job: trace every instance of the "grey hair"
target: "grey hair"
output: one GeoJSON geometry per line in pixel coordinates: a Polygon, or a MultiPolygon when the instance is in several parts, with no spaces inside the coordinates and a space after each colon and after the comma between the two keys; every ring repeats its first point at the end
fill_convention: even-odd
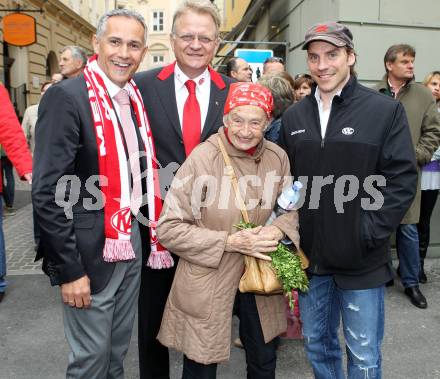
{"type": "Polygon", "coordinates": [[[208,0],[184,0],[179,6],[175,12],[173,16],[172,27],[172,34],[175,34],[175,24],[178,18],[182,16],[186,12],[190,11],[194,12],[198,14],[206,14],[210,16],[213,20],[216,27],[216,39],[218,36],[221,23],[221,19],[218,8],[215,4],[208,0]]]}
{"type": "Polygon", "coordinates": [[[72,58],[76,60],[80,60],[82,63],[82,68],[86,65],[88,58],[86,51],[81,47],[73,45],[70,45],[63,47],[60,51],[61,54],[65,52],[66,50],[70,50],[72,55],[72,58]]]}
{"type": "Polygon", "coordinates": [[[137,21],[143,26],[144,30],[144,43],[146,46],[147,40],[147,35],[148,31],[146,23],[144,17],[136,11],[128,9],[114,9],[102,15],[97,24],[96,37],[99,39],[105,32],[108,19],[112,17],[118,16],[135,19],[137,21]]]}
{"type": "Polygon", "coordinates": [[[271,74],[266,74],[259,78],[258,83],[264,86],[270,90],[272,94],[274,101],[273,117],[276,118],[280,117],[289,106],[294,103],[293,89],[289,82],[276,72],[271,74]]]}

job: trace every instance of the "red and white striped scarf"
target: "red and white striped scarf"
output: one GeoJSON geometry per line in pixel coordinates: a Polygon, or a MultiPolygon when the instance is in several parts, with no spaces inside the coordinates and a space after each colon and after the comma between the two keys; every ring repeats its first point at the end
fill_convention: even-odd
{"type": "MultiPolygon", "coordinates": [[[[103,251],[104,261],[111,262],[133,259],[135,255],[130,241],[131,229],[130,186],[130,174],[127,163],[128,159],[125,152],[122,135],[118,123],[118,119],[111,100],[101,76],[97,61],[97,54],[89,59],[84,71],[93,118],[98,150],[100,184],[104,197],[105,246],[103,251]]],[[[140,152],[140,156],[146,156],[147,168],[146,176],[147,186],[148,222],[150,237],[150,255],[147,265],[154,269],[169,268],[174,264],[171,254],[159,244],[156,233],[157,221],[160,215],[162,207],[158,171],[159,166],[156,157],[153,138],[142,98],[135,82],[131,79],[126,86],[135,115],[145,151],[140,152]]]]}

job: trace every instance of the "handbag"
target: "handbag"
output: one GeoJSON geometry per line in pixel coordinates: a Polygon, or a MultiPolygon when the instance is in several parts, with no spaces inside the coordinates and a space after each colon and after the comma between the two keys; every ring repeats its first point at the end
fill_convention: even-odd
{"type": "MultiPolygon", "coordinates": [[[[283,288],[270,261],[259,259],[245,254],[244,259],[245,270],[240,280],[239,287],[239,291],[243,293],[248,292],[262,295],[279,294],[283,292],[283,288]]],[[[237,201],[238,201],[243,218],[246,223],[249,223],[249,217],[239,190],[236,176],[229,157],[220,138],[218,136],[218,142],[226,165],[225,170],[226,174],[230,177],[237,201]]]]}

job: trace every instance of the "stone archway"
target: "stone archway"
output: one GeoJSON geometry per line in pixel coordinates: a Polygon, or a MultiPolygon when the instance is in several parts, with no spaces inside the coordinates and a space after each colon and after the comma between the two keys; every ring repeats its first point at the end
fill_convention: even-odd
{"type": "Polygon", "coordinates": [[[56,54],[54,51],[50,51],[47,56],[46,61],[46,76],[49,80],[54,73],[58,73],[59,71],[58,59],[56,54]]]}

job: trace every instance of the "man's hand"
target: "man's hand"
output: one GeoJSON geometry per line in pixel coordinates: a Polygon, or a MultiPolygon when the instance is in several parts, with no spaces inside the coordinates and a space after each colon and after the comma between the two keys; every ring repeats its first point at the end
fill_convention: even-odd
{"type": "Polygon", "coordinates": [[[61,292],[62,298],[64,303],[72,307],[81,308],[89,308],[91,303],[90,280],[86,275],[76,280],[68,283],[61,284],[61,292]]]}
{"type": "Polygon", "coordinates": [[[279,241],[267,232],[259,233],[264,229],[261,225],[255,228],[241,230],[233,234],[228,237],[225,249],[226,252],[236,252],[264,260],[271,261],[271,259],[267,254],[276,250],[279,241]]]}

